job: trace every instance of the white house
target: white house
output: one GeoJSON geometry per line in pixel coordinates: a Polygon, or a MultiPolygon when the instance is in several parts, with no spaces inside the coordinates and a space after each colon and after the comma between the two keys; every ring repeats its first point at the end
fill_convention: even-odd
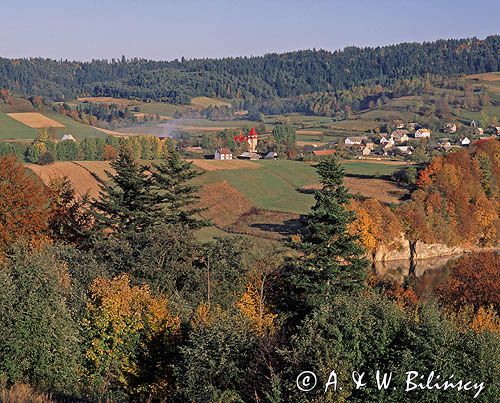
{"type": "Polygon", "coordinates": [[[426,138],[430,138],[431,134],[431,132],[429,129],[423,128],[418,130],[415,133],[415,138],[417,139],[426,138]]]}
{"type": "Polygon", "coordinates": [[[367,137],[349,137],[345,139],[345,145],[359,145],[365,140],[367,140],[367,137]]]}
{"type": "Polygon", "coordinates": [[[387,139],[384,135],[380,140],[380,144],[383,145],[390,143],[392,145],[396,144],[395,143],[394,138],[392,136],[388,138],[387,139]]]}
{"type": "Polygon", "coordinates": [[[66,134],[62,136],[61,141],[69,141],[67,140],[71,141],[76,142],[76,139],[70,134],[66,134]]]}
{"type": "Polygon", "coordinates": [[[460,140],[460,145],[462,146],[466,146],[470,145],[471,142],[469,138],[467,137],[464,138],[460,140]]]}
{"type": "Polygon", "coordinates": [[[216,160],[232,160],[233,156],[231,150],[227,148],[222,148],[216,150],[214,158],[216,160]]]}

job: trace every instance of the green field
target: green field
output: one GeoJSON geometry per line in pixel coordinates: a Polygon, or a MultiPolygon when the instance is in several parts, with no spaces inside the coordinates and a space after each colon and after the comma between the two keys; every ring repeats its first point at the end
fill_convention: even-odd
{"type": "Polygon", "coordinates": [[[182,105],[177,105],[165,103],[157,102],[152,102],[150,103],[144,103],[138,106],[141,113],[157,114],[163,116],[174,117],[177,112],[183,112],[187,110],[190,106],[182,105]]]}
{"type": "Polygon", "coordinates": [[[90,126],[80,123],[79,123],[68,117],[54,112],[48,112],[43,114],[48,117],[59,122],[65,126],[65,128],[61,128],[55,129],[59,136],[65,133],[70,133],[77,139],[92,137],[106,137],[106,134],[90,126]]]}
{"type": "MultiPolygon", "coordinates": [[[[301,162],[284,160],[272,161],[262,161],[252,162],[261,165],[260,169],[246,169],[211,171],[206,173],[197,179],[199,184],[213,183],[226,180],[247,198],[254,206],[259,208],[301,214],[307,213],[314,202],[313,195],[298,192],[297,189],[306,185],[318,183],[318,177],[313,165],[301,162]]],[[[384,175],[390,175],[396,170],[407,166],[403,165],[363,162],[354,162],[348,161],[344,163],[347,174],[378,177],[384,175]]]]}
{"type": "Polygon", "coordinates": [[[6,114],[0,112],[0,139],[30,140],[35,138],[37,134],[37,130],[29,127],[21,123],[16,120],[11,118],[6,114]]]}

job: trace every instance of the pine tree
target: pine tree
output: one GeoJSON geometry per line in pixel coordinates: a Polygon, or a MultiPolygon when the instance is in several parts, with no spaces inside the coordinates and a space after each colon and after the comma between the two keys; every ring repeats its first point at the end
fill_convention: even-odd
{"type": "Polygon", "coordinates": [[[151,189],[151,177],[146,174],[147,167],[139,165],[135,160],[130,150],[122,148],[116,160],[111,163],[111,167],[115,169],[115,173],[106,172],[110,179],[109,184],[101,185],[100,199],[94,201],[95,217],[98,229],[102,230],[111,228],[114,233],[128,234],[139,232],[152,224],[152,212],[154,199],[151,189]]]}
{"type": "Polygon", "coordinates": [[[195,206],[199,199],[197,192],[200,187],[190,183],[193,179],[202,174],[194,169],[191,163],[183,161],[177,151],[173,150],[168,153],[165,159],[161,164],[153,164],[154,168],[154,172],[152,176],[152,182],[155,195],[155,220],[157,223],[178,224],[185,225],[190,228],[197,228],[205,226],[209,224],[209,222],[196,216],[204,210],[195,206]]]}
{"type": "Polygon", "coordinates": [[[364,250],[357,237],[349,234],[348,226],[355,218],[353,212],[347,210],[347,205],[350,199],[350,195],[343,183],[344,169],[335,158],[325,158],[316,166],[323,188],[315,193],[316,202],[307,218],[306,231],[300,242],[293,245],[302,253],[301,258],[288,261],[282,272],[283,287],[285,294],[280,296],[281,300],[277,302],[285,310],[293,314],[304,315],[328,300],[338,291],[356,291],[364,288],[367,271],[367,261],[364,257],[364,250]]]}

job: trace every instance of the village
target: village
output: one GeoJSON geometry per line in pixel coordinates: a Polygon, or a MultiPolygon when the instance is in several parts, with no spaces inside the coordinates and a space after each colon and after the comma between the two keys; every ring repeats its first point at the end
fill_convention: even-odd
{"type": "MultiPolygon", "coordinates": [[[[401,159],[409,159],[419,148],[423,154],[429,156],[439,153],[447,153],[457,149],[467,147],[474,141],[496,137],[500,137],[500,126],[490,126],[485,129],[479,127],[476,121],[472,120],[467,126],[454,123],[446,123],[440,131],[434,133],[429,129],[413,122],[405,123],[400,121],[392,122],[395,128],[391,133],[384,132],[345,137],[339,137],[339,140],[321,144],[310,143],[297,148],[297,159],[307,159],[335,154],[362,159],[382,158],[401,159]]],[[[213,155],[205,156],[217,160],[231,160],[235,158],[247,160],[270,159],[278,159],[280,156],[273,144],[266,150],[257,149],[260,136],[253,126],[245,136],[241,133],[234,137],[235,144],[243,146],[244,151],[239,153],[232,151],[228,146],[217,148],[213,155]]],[[[201,147],[189,147],[187,150],[202,151],[201,147]]],[[[269,133],[265,133],[263,137],[269,137],[269,133]]]]}

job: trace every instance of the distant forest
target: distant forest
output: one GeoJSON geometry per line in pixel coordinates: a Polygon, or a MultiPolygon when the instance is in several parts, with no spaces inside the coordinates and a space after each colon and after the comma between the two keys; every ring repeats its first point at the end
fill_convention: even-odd
{"type": "Polygon", "coordinates": [[[340,51],[306,50],[255,57],[161,61],[153,61],[140,59],[96,60],[89,62],[61,61],[40,58],[22,59],[10,59],[0,58],[0,88],[5,88],[26,96],[40,95],[50,100],[61,101],[85,95],[118,97],[162,101],[179,104],[188,104],[193,96],[206,96],[245,100],[240,106],[262,108],[262,101],[271,102],[276,99],[299,97],[307,94],[342,91],[358,86],[380,85],[384,87],[394,85],[398,80],[423,77],[429,75],[447,76],[488,72],[500,70],[500,34],[481,40],[476,38],[444,40],[424,43],[406,43],[390,46],[371,48],[348,47],[340,51]]]}

